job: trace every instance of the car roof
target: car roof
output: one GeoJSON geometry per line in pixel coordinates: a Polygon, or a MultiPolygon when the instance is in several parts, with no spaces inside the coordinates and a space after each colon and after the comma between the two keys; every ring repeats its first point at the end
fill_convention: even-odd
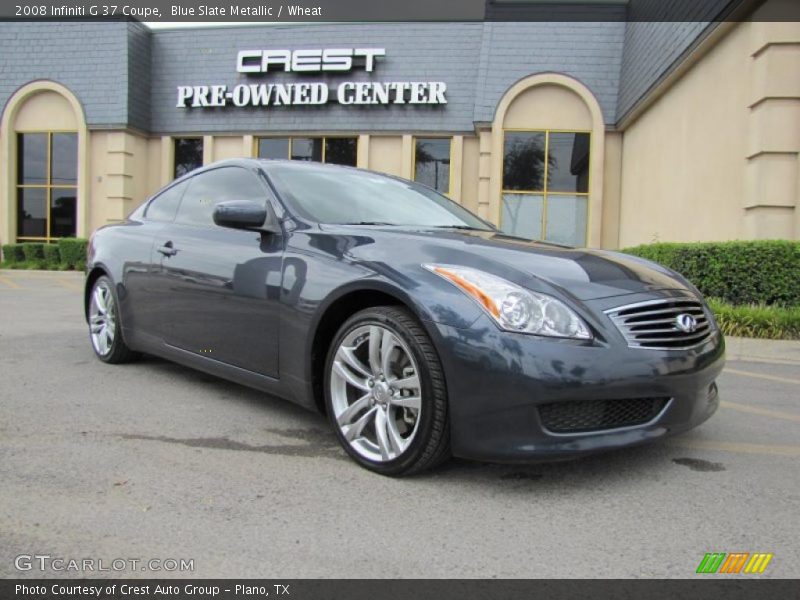
{"type": "Polygon", "coordinates": [[[400,179],[393,175],[350,166],[299,160],[254,158],[246,158],[242,157],[221,160],[196,169],[175,180],[177,182],[191,177],[200,173],[222,167],[231,166],[250,168],[260,168],[268,175],[277,167],[288,167],[294,170],[300,169],[319,172],[328,171],[371,173],[393,179],[400,179]]]}
{"type": "Polygon", "coordinates": [[[271,166],[276,166],[281,165],[304,169],[315,170],[327,169],[336,170],[355,170],[355,167],[310,161],[282,159],[248,158],[234,158],[221,160],[191,171],[192,175],[203,171],[225,166],[234,166],[259,167],[269,170],[271,166]]]}

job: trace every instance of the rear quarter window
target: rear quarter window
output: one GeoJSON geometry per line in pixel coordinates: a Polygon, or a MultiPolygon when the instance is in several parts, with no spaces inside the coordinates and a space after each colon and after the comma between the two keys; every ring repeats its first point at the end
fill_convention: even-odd
{"type": "Polygon", "coordinates": [[[175,218],[182,198],[188,186],[188,182],[184,181],[170,187],[163,191],[149,202],[144,213],[145,218],[155,221],[168,222],[172,222],[175,218]]]}

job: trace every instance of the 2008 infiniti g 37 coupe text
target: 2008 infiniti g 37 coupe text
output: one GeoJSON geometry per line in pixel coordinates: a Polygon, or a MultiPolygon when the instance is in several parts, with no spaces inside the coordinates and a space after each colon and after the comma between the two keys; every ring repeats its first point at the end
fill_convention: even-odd
{"type": "Polygon", "coordinates": [[[307,163],[242,159],[217,163],[176,180],[137,209],[126,221],[99,229],[90,242],[84,305],[94,351],[103,362],[120,363],[143,351],[268,392],[327,414],[343,447],[360,465],[387,475],[409,474],[434,466],[451,455],[493,461],[560,458],[631,445],[690,429],[707,419],[719,406],[715,379],[723,367],[724,341],[700,293],[681,276],[658,265],[619,253],[571,248],[509,237],[428,187],[358,169],[307,163]]]}

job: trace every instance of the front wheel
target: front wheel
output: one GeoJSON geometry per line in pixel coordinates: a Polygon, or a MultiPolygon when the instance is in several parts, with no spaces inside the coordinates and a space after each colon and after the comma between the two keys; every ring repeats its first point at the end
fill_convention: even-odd
{"type": "Polygon", "coordinates": [[[90,338],[94,352],[99,359],[107,363],[116,364],[132,360],[136,355],[125,343],[122,337],[121,328],[118,311],[118,304],[112,280],[105,275],[98,278],[94,283],[91,291],[89,303],[89,327],[90,338]]]}
{"type": "Polygon", "coordinates": [[[366,309],[354,315],[344,323],[335,337],[326,362],[325,392],[327,411],[341,444],[352,458],[368,469],[386,475],[396,476],[412,474],[433,467],[450,456],[449,433],[445,380],[437,354],[428,336],[416,318],[407,309],[386,306],[366,309]]]}

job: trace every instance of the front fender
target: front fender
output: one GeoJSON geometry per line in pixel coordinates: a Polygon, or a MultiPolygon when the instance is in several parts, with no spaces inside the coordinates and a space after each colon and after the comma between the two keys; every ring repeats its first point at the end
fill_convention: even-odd
{"type": "Polygon", "coordinates": [[[384,263],[336,259],[319,253],[290,250],[285,254],[281,287],[280,375],[288,384],[296,401],[311,408],[318,404],[313,385],[319,364],[330,340],[347,317],[357,311],[372,305],[389,302],[405,305],[423,324],[426,329],[437,323],[457,328],[467,328],[480,317],[482,310],[476,303],[447,281],[419,266],[407,266],[404,271],[384,263]]]}

